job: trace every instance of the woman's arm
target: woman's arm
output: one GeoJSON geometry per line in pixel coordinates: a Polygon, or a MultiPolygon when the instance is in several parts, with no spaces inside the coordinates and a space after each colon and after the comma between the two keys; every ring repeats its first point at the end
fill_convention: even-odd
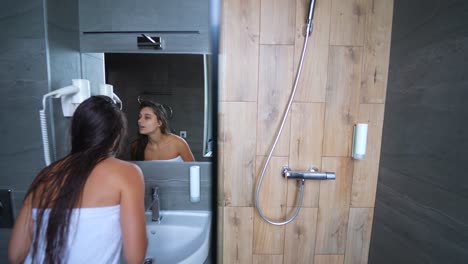
{"type": "Polygon", "coordinates": [[[8,258],[10,263],[22,263],[26,257],[28,253],[30,246],[32,242],[33,232],[33,220],[31,214],[31,204],[29,196],[25,201],[15,222],[10,239],[8,247],[8,258]]]}
{"type": "Polygon", "coordinates": [[[195,161],[193,154],[190,149],[189,145],[188,144],[183,138],[179,137],[178,136],[177,145],[177,149],[179,154],[185,162],[195,161]]]}
{"type": "Polygon", "coordinates": [[[147,244],[145,216],[144,199],[144,184],[143,175],[140,169],[135,165],[127,163],[122,171],[125,175],[123,177],[120,206],[121,210],[120,214],[123,242],[123,249],[126,260],[128,264],[138,263],[142,263],[146,254],[147,244]]]}

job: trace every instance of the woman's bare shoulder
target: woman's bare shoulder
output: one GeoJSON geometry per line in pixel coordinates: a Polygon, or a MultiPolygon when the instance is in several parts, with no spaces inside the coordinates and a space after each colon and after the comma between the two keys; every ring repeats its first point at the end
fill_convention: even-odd
{"type": "Polygon", "coordinates": [[[100,165],[101,169],[105,170],[110,173],[117,176],[122,177],[142,177],[142,172],[140,168],[135,164],[130,162],[115,158],[111,157],[103,161],[100,165]]]}
{"type": "Polygon", "coordinates": [[[191,151],[189,146],[185,139],[176,135],[172,135],[174,136],[174,139],[177,153],[181,156],[184,161],[194,161],[194,157],[192,152],[191,151]]]}
{"type": "Polygon", "coordinates": [[[179,136],[174,134],[170,134],[171,139],[174,143],[175,144],[179,146],[182,145],[187,145],[187,143],[185,139],[179,136]]]}

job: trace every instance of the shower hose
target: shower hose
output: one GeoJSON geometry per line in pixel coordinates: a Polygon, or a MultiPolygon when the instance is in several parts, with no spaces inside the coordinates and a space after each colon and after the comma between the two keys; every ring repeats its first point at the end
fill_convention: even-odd
{"type": "Polygon", "coordinates": [[[304,189],[304,179],[301,180],[299,204],[291,218],[285,221],[281,222],[275,222],[270,220],[264,215],[259,206],[259,194],[262,182],[268,165],[271,159],[274,150],[277,144],[283,129],[293,101],[297,88],[298,83],[302,69],[304,57],[307,47],[309,37],[312,31],[312,25],[311,20],[308,20],[307,26],[305,35],[304,44],[300,58],[298,70],[296,76],[291,94],[285,111],[282,119],[281,124],[273,144],[270,150],[265,163],[262,169],[260,177],[257,186],[255,196],[255,206],[259,214],[264,220],[270,224],[279,226],[288,224],[294,220],[297,216],[302,206],[303,197],[304,189]]]}

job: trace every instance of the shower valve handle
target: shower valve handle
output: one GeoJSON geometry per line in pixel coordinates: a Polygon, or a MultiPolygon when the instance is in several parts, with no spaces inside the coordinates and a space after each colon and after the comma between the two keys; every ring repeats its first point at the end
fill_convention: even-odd
{"type": "Polygon", "coordinates": [[[318,172],[318,168],[312,168],[308,171],[294,171],[290,170],[290,168],[286,166],[282,168],[282,173],[285,178],[290,179],[314,180],[333,180],[336,178],[336,174],[333,172],[318,172]]]}

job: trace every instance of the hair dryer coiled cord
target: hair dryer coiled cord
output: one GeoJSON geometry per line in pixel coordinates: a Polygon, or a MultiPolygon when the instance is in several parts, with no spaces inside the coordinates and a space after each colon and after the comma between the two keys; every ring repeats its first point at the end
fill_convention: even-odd
{"type": "Polygon", "coordinates": [[[44,153],[44,157],[46,165],[46,166],[50,165],[51,161],[50,156],[49,144],[48,137],[47,122],[46,117],[45,110],[40,110],[39,112],[40,118],[41,130],[42,134],[42,138],[44,153]]]}

